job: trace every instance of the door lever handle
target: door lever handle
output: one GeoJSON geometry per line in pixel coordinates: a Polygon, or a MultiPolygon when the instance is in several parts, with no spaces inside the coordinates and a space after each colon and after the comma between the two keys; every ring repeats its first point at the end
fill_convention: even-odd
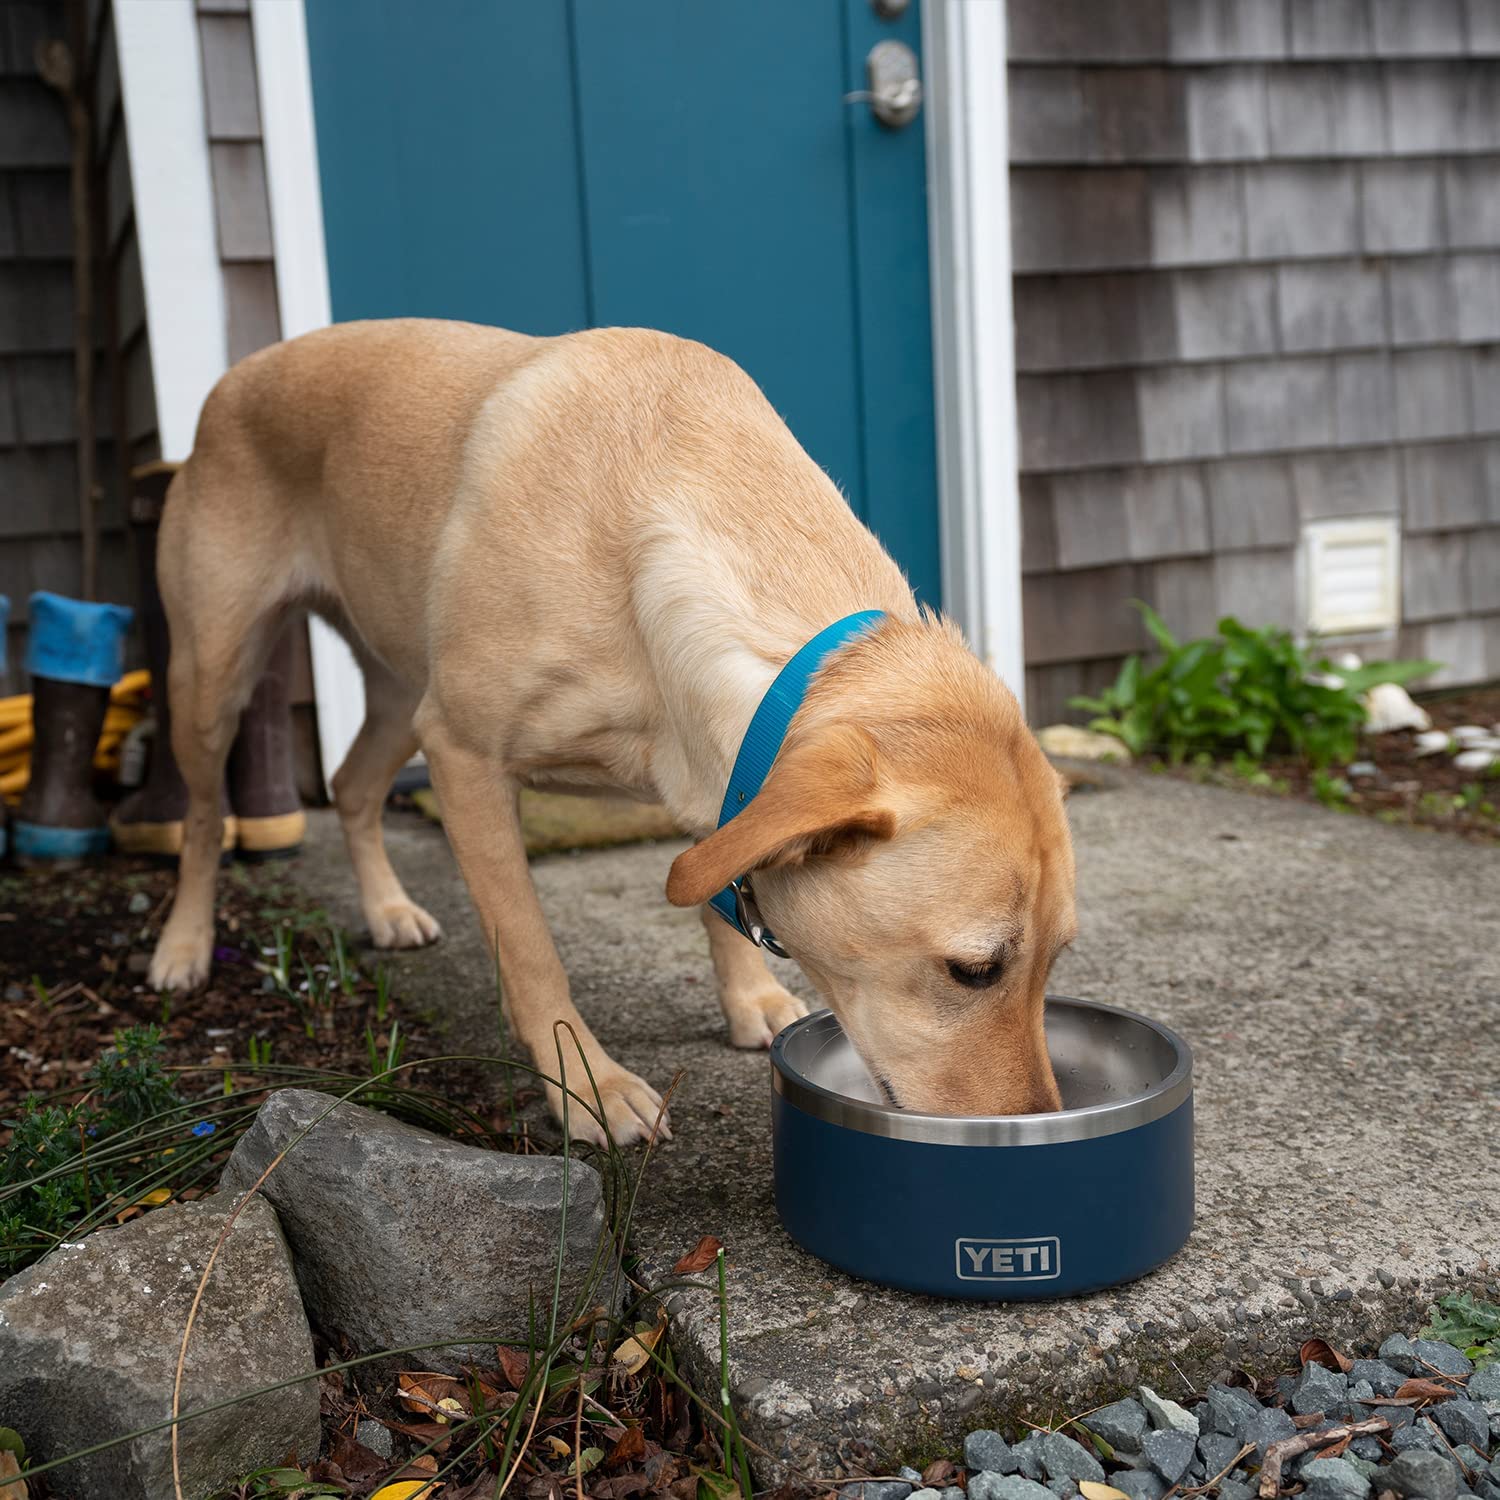
{"type": "Polygon", "coordinates": [[[915,119],[921,108],[923,93],[916,55],[908,45],[895,39],[887,39],[876,44],[867,56],[866,67],[869,88],[844,95],[844,103],[867,102],[877,121],[889,129],[900,129],[915,119]]]}

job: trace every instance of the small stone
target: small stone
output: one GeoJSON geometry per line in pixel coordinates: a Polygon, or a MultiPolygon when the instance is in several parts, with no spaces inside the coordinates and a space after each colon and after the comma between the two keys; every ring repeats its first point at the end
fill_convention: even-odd
{"type": "Polygon", "coordinates": [[[390,1460],[394,1455],[394,1446],[392,1434],[382,1423],[372,1419],[364,1419],[359,1422],[355,1434],[357,1441],[383,1459],[390,1460]]]}
{"type": "Polygon", "coordinates": [[[1461,771],[1486,771],[1496,764],[1500,762],[1500,747],[1482,745],[1465,749],[1455,756],[1453,762],[1454,767],[1461,771]]]}
{"type": "MultiPolygon", "coordinates": [[[[1053,1492],[1042,1484],[1020,1475],[1000,1475],[986,1471],[970,1476],[967,1489],[968,1500],[1058,1500],[1053,1492]]],[[[937,1491],[922,1490],[914,1493],[909,1500],[936,1500],[937,1491]]]]}
{"type": "Polygon", "coordinates": [[[1429,730],[1416,734],[1415,747],[1418,756],[1426,756],[1446,751],[1450,744],[1450,737],[1447,731],[1439,730],[1429,730]]]}
{"type": "Polygon", "coordinates": [[[1154,1428],[1168,1429],[1191,1434],[1196,1440],[1200,1430],[1198,1417],[1173,1401],[1162,1398],[1149,1386],[1140,1386],[1139,1391],[1140,1398],[1154,1428]]]}
{"type": "Polygon", "coordinates": [[[1372,778],[1378,774],[1378,768],[1375,763],[1367,761],[1360,761],[1350,764],[1346,769],[1346,775],[1352,778],[1372,778]]]}
{"type": "Polygon", "coordinates": [[[1448,1459],[1436,1453],[1416,1450],[1401,1453],[1387,1466],[1380,1482],[1383,1490],[1387,1489],[1400,1496],[1421,1496],[1425,1500],[1455,1500],[1458,1488],[1458,1473],[1448,1459]]]}
{"type": "Polygon", "coordinates": [[[1306,1487],[1307,1500],[1364,1500],[1370,1489],[1370,1482],[1365,1476],[1342,1458],[1318,1458],[1301,1469],[1301,1477],[1306,1487]]]}
{"type": "Polygon", "coordinates": [[[1051,1478],[1046,1481],[1045,1487],[1061,1500],[1075,1500],[1081,1493],[1077,1482],[1070,1477],[1064,1476],[1057,1478],[1051,1478]]]}
{"type": "Polygon", "coordinates": [[[1145,1408],[1133,1398],[1126,1398],[1096,1411],[1083,1420],[1085,1425],[1118,1452],[1139,1453],[1149,1424],[1145,1408]]]}
{"type": "Polygon", "coordinates": [[[1312,1361],[1304,1367],[1293,1391],[1291,1402],[1292,1410],[1300,1416],[1318,1412],[1332,1413],[1346,1400],[1347,1380],[1343,1374],[1332,1371],[1312,1361]]]}
{"type": "Polygon", "coordinates": [[[1419,1375],[1430,1375],[1432,1371],[1425,1367],[1430,1366],[1444,1374],[1455,1376],[1467,1376],[1473,1371],[1474,1365],[1462,1352],[1446,1342],[1419,1338],[1412,1344],[1416,1357],[1424,1363],[1412,1372],[1419,1375]]]}
{"type": "Polygon", "coordinates": [[[1464,746],[1485,742],[1493,737],[1490,731],[1479,725],[1466,724],[1454,728],[1448,731],[1449,736],[1457,745],[1464,746]]]}
{"type": "Polygon", "coordinates": [[[1405,1426],[1394,1432],[1388,1441],[1391,1448],[1399,1454],[1411,1451],[1419,1451],[1442,1452],[1439,1441],[1425,1425],[1413,1423],[1405,1426]]]}
{"type": "MultiPolygon", "coordinates": [[[[937,1488],[924,1487],[908,1491],[909,1500],[940,1500],[941,1493],[937,1488]]],[[[979,1500],[985,1500],[985,1497],[979,1497],[979,1500]]],[[[1020,1500],[1020,1497],[1015,1497],[1015,1500],[1020,1500]]]]}
{"type": "Polygon", "coordinates": [[[1419,1369],[1417,1362],[1415,1348],[1411,1340],[1400,1334],[1392,1334],[1379,1348],[1379,1359],[1407,1375],[1411,1375],[1419,1369]]]}
{"type": "Polygon", "coordinates": [[[1368,1480],[1375,1481],[1379,1479],[1382,1473],[1382,1465],[1364,1456],[1354,1454],[1352,1443],[1350,1450],[1345,1456],[1345,1460],[1368,1480]]]}
{"type": "Polygon", "coordinates": [[[1261,1409],[1253,1397],[1243,1389],[1215,1383],[1209,1387],[1206,1405],[1208,1415],[1207,1426],[1211,1432],[1228,1435],[1242,1441],[1240,1437],[1246,1425],[1256,1417],[1261,1409]]]}
{"type": "Polygon", "coordinates": [[[921,1472],[909,1466],[902,1466],[897,1471],[900,1478],[906,1481],[913,1487],[921,1487],[921,1472]]]}
{"type": "Polygon", "coordinates": [[[149,895],[143,891],[138,891],[130,896],[127,909],[131,915],[139,915],[149,912],[152,906],[152,901],[149,895]]]}
{"type": "MultiPolygon", "coordinates": [[[[907,1500],[913,1493],[912,1485],[902,1481],[861,1481],[840,1486],[839,1494],[845,1500],[907,1500]]],[[[930,1489],[924,1493],[935,1496],[939,1493],[930,1489]]]]}
{"type": "Polygon", "coordinates": [[[1375,1398],[1376,1393],[1369,1380],[1356,1380],[1350,1385],[1348,1394],[1352,1400],[1367,1402],[1375,1398]]]}
{"type": "Polygon", "coordinates": [[[1176,1485],[1185,1475],[1195,1456],[1196,1440],[1192,1434],[1172,1429],[1163,1429],[1148,1434],[1144,1441],[1143,1450],[1153,1469],[1170,1485],[1176,1485]]]}
{"type": "Polygon", "coordinates": [[[1255,1443],[1257,1451],[1257,1461],[1263,1461],[1267,1449],[1272,1443],[1294,1435],[1297,1429],[1290,1416],[1284,1408],[1277,1407],[1262,1410],[1245,1428],[1244,1443],[1255,1443]]]}
{"type": "Polygon", "coordinates": [[[1043,1477],[1043,1471],[1040,1453],[1041,1434],[1033,1432],[1020,1442],[1012,1447],[1012,1454],[1019,1472],[1023,1477],[1039,1483],[1043,1477]]]}
{"type": "Polygon", "coordinates": [[[1039,1453],[1044,1471],[1049,1479],[1064,1478],[1105,1482],[1105,1473],[1097,1458],[1074,1440],[1061,1433],[1054,1432],[1043,1436],[1039,1446],[1039,1453]]]}
{"type": "Polygon", "coordinates": [[[1477,1371],[1469,1381],[1467,1391],[1470,1399],[1478,1401],[1500,1401],[1500,1360],[1477,1371]]]}
{"type": "Polygon", "coordinates": [[[1111,1476],[1109,1484],[1125,1493],[1132,1500],[1161,1500],[1169,1486],[1153,1471],[1148,1469],[1126,1469],[1111,1476]]]}
{"type": "MultiPolygon", "coordinates": [[[[1010,1446],[999,1432],[988,1429],[978,1429],[968,1434],[963,1445],[964,1466],[971,1472],[986,1471],[1002,1474],[1011,1474],[1016,1472],[1018,1466],[1010,1446]]],[[[906,1478],[906,1470],[901,1472],[906,1478]]]]}
{"type": "Polygon", "coordinates": [[[1467,1443],[1455,1446],[1454,1453],[1461,1465],[1473,1471],[1477,1474],[1485,1472],[1489,1464],[1488,1457],[1467,1443]]]}
{"type": "Polygon", "coordinates": [[[1451,1443],[1456,1445],[1466,1443],[1476,1447],[1489,1445],[1489,1416],[1479,1403],[1470,1399],[1456,1397],[1433,1407],[1431,1414],[1451,1443]]]}
{"type": "Polygon", "coordinates": [[[1206,1476],[1216,1475],[1224,1470],[1233,1462],[1242,1445],[1237,1436],[1216,1432],[1203,1435],[1198,1441],[1197,1447],[1205,1465],[1206,1476]]]}
{"type": "Polygon", "coordinates": [[[1348,1451],[1359,1458],[1377,1463],[1382,1456],[1383,1451],[1378,1440],[1372,1436],[1362,1434],[1351,1441],[1348,1451]]]}
{"type": "Polygon", "coordinates": [[[1217,1491],[1220,1500],[1254,1500],[1258,1492],[1252,1484],[1235,1480],[1231,1477],[1221,1481],[1217,1491]]]}
{"type": "Polygon", "coordinates": [[[1114,736],[1068,724],[1053,724],[1037,731],[1036,738],[1044,753],[1050,756],[1090,761],[1113,761],[1128,765],[1132,757],[1130,751],[1123,742],[1114,736]]]}

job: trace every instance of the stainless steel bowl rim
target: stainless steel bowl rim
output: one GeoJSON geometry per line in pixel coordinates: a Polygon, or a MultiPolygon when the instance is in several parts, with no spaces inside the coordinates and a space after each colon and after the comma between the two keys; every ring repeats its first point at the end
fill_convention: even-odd
{"type": "Polygon", "coordinates": [[[1102,1012],[1138,1023],[1159,1035],[1170,1046],[1176,1065],[1166,1077],[1144,1093],[1114,1102],[1044,1114],[997,1116],[948,1116],[909,1111],[855,1099],[823,1087],[793,1070],[786,1057],[787,1040],[795,1033],[834,1019],[832,1010],[820,1010],[784,1029],[771,1045],[773,1089],[808,1114],[841,1126],[888,1138],[938,1144],[996,1147],[1040,1145],[1093,1139],[1144,1126],[1174,1111],[1192,1092],[1192,1052],[1185,1040],[1160,1022],[1122,1008],[1065,996],[1048,996],[1048,1002],[1102,1012]]]}

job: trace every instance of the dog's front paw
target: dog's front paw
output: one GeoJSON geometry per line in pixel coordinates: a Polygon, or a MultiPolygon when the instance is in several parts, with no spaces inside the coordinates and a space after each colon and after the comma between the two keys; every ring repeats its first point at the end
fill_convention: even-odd
{"type": "Polygon", "coordinates": [[[155,991],[186,991],[194,989],[206,981],[210,969],[212,953],[212,935],[185,938],[174,935],[169,928],[163,932],[153,955],[148,972],[148,984],[155,991]]]}
{"type": "Polygon", "coordinates": [[[722,1001],[732,1043],[736,1048],[757,1049],[768,1048],[776,1035],[788,1025],[808,1014],[807,1005],[773,980],[768,987],[748,995],[724,996],[722,1001]]]}
{"type": "Polygon", "coordinates": [[[366,914],[374,947],[385,949],[416,948],[435,941],[442,935],[440,925],[429,913],[406,898],[384,902],[367,910],[366,914]]]}
{"type": "MultiPolygon", "coordinates": [[[[580,1068],[577,1077],[569,1070],[568,1128],[571,1139],[602,1146],[606,1144],[605,1132],[595,1114],[601,1106],[614,1144],[621,1147],[650,1139],[654,1130],[660,1139],[671,1138],[669,1117],[662,1109],[661,1096],[644,1080],[622,1068],[613,1066],[594,1073],[593,1084],[580,1068]]],[[[553,1114],[561,1123],[563,1116],[561,1090],[549,1082],[546,1092],[553,1114]]]]}

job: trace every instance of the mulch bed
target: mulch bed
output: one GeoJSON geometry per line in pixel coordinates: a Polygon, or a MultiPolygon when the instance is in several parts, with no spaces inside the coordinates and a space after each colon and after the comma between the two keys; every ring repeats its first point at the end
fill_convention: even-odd
{"type": "MultiPolygon", "coordinates": [[[[1375,764],[1375,776],[1351,778],[1347,808],[1390,822],[1440,828],[1473,839],[1500,841],[1500,778],[1457,769],[1448,754],[1418,756],[1414,731],[1399,731],[1363,739],[1359,759],[1375,764]]],[[[1450,730],[1463,724],[1500,725],[1500,687],[1488,687],[1423,701],[1435,729],[1450,730]]],[[[1312,770],[1299,760],[1269,756],[1261,767],[1273,782],[1272,789],[1312,801],[1318,800],[1312,770]]],[[[1228,786],[1245,787],[1246,779],[1225,767],[1182,766],[1175,773],[1228,786]]]]}
{"type": "Polygon", "coordinates": [[[375,979],[382,956],[348,943],[348,961],[361,971],[356,991],[315,1012],[270,985],[262,968],[278,927],[291,933],[294,972],[331,961],[331,923],[287,879],[284,867],[236,865],[221,873],[218,890],[216,957],[209,985],[192,994],[162,996],[146,984],[146,967],[170,903],[176,871],[142,860],[116,858],[71,872],[0,872],[0,1119],[10,1117],[27,1093],[47,1093],[76,1086],[121,1028],[149,1024],[161,1026],[167,1065],[231,1068],[243,1086],[255,1075],[248,1063],[252,1037],[262,1057],[268,1043],[271,1062],[362,1073],[368,1070],[367,1026],[382,1036],[399,1020],[408,1059],[440,1051],[420,1014],[391,993],[383,1022],[378,1020],[375,979]]]}

